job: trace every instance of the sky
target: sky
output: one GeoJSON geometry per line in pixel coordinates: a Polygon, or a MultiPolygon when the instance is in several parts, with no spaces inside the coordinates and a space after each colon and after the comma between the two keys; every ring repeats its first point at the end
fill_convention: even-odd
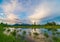
{"type": "Polygon", "coordinates": [[[60,24],[60,0],[0,0],[0,22],[8,23],[9,24],[22,23],[28,23],[33,24],[35,22],[38,24],[43,24],[49,22],[53,22],[53,21],[57,23],[58,24],[60,24]]]}

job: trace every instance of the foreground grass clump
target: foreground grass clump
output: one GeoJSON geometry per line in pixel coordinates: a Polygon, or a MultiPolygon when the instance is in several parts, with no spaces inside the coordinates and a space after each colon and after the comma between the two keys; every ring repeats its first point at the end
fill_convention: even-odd
{"type": "MultiPolygon", "coordinates": [[[[16,34],[15,30],[11,35],[8,35],[10,36],[3,34],[4,28],[3,26],[0,26],[0,42],[20,42],[24,40],[20,39],[16,39],[15,35],[16,36],[16,35],[15,32],[16,34]]],[[[24,42],[26,42],[25,40],[24,42]]],[[[20,38],[21,38],[21,37],[20,36],[20,38]]]]}
{"type": "Polygon", "coordinates": [[[3,33],[3,29],[4,29],[1,25],[0,28],[0,42],[15,42],[15,39],[12,35],[8,36],[4,34],[3,33]]]}
{"type": "Polygon", "coordinates": [[[60,42],[60,38],[56,37],[52,37],[53,41],[54,42],[60,42]]]}
{"type": "Polygon", "coordinates": [[[1,33],[0,34],[0,41],[3,42],[15,42],[15,40],[13,36],[7,36],[1,33]]]}

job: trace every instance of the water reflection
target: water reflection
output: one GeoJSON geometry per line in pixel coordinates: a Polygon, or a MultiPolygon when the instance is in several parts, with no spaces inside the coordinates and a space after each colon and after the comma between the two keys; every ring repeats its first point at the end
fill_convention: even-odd
{"type": "MultiPolygon", "coordinates": [[[[54,42],[54,40],[53,39],[57,37],[58,38],[60,38],[60,29],[51,29],[39,28],[40,29],[36,28],[35,29],[33,28],[34,29],[30,28],[20,28],[14,29],[10,28],[10,30],[10,32],[8,33],[13,32],[15,29],[16,31],[16,38],[19,39],[17,38],[22,37],[22,39],[24,39],[28,41],[29,42],[54,42]]],[[[9,30],[9,29],[6,29],[4,32],[6,32],[8,30],[9,30]]]]}

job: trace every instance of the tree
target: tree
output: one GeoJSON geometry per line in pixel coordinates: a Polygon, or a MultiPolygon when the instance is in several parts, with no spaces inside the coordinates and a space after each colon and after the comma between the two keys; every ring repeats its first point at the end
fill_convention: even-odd
{"type": "Polygon", "coordinates": [[[53,25],[56,25],[56,23],[54,22],[46,22],[48,23],[44,25],[51,25],[49,26],[53,25]]]}

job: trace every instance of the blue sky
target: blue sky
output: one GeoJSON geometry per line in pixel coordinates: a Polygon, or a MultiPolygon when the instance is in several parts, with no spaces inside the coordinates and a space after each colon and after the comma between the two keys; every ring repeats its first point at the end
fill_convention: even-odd
{"type": "Polygon", "coordinates": [[[60,24],[60,0],[0,0],[0,18],[1,20],[0,21],[4,20],[3,21],[5,24],[6,22],[10,24],[19,23],[19,22],[28,23],[34,23],[34,22],[43,24],[44,23],[48,22],[46,21],[50,22],[55,21],[55,22],[60,24]]]}

